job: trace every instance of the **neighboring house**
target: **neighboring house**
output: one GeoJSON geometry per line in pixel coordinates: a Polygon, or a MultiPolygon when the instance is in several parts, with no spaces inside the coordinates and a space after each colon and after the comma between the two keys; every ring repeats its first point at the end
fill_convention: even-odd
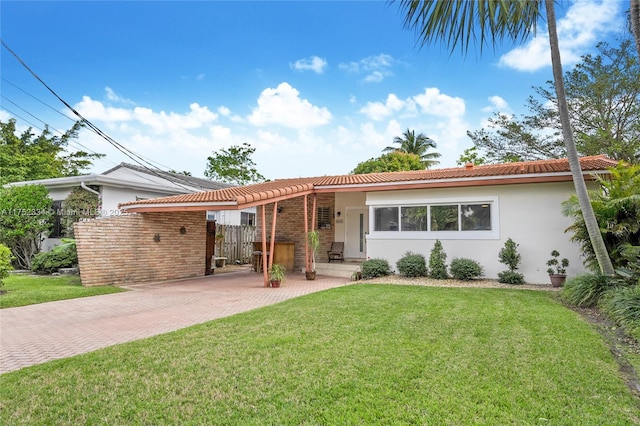
{"type": "MultiPolygon", "coordinates": [[[[79,187],[98,194],[99,204],[96,214],[100,217],[116,216],[123,213],[118,207],[120,203],[132,202],[190,193],[230,188],[234,185],[188,176],[181,174],[148,169],[144,167],[126,163],[122,163],[100,174],[95,174],[9,183],[5,186],[22,186],[32,184],[42,184],[48,189],[56,215],[56,225],[49,236],[43,243],[43,250],[47,251],[59,243],[63,235],[59,225],[61,216],[65,214],[63,202],[73,189],[79,187]]],[[[238,225],[242,224],[255,225],[255,207],[246,209],[229,211],[212,211],[207,213],[207,220],[230,225],[238,225]]]]}
{"type": "MultiPolygon", "coordinates": [[[[509,237],[519,244],[518,250],[522,257],[521,271],[528,283],[548,283],[546,263],[553,249],[570,260],[569,275],[584,272],[580,249],[565,231],[572,221],[561,213],[561,203],[575,192],[567,159],[524,162],[414,171],[285,179],[240,187],[227,188],[151,200],[132,201],[119,205],[123,211],[140,214],[117,217],[111,223],[83,223],[76,233],[82,278],[85,285],[114,284],[126,279],[145,280],[169,279],[203,275],[209,241],[206,230],[206,211],[258,207],[258,233],[263,240],[272,235],[279,241],[293,242],[295,246],[295,270],[305,267],[305,232],[311,228],[319,229],[321,244],[316,261],[325,263],[332,240],[345,242],[345,258],[360,261],[371,258],[385,258],[394,270],[397,261],[408,251],[423,254],[427,259],[436,240],[440,240],[448,256],[447,263],[457,257],[472,258],[484,267],[485,277],[493,278],[508,267],[498,262],[498,253],[509,237]],[[130,238],[131,254],[95,252],[95,243],[105,248],[126,235],[115,232],[101,232],[104,225],[117,229],[125,222],[139,233],[139,243],[130,238]],[[135,252],[152,253],[148,259],[138,256],[134,271],[121,257],[132,256],[135,252]],[[91,268],[99,258],[103,265],[91,268]],[[179,223],[184,233],[176,232],[179,223]]],[[[580,158],[584,179],[594,188],[592,174],[607,174],[616,162],[602,155],[580,158]]]]}

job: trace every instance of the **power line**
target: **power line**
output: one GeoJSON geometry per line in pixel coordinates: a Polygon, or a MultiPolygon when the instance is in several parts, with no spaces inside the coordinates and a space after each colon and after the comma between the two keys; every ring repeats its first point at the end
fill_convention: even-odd
{"type": "MultiPolygon", "coordinates": [[[[0,40],[4,48],[8,50],[31,75],[49,90],[50,93],[52,94],[80,119],[83,123],[125,155],[150,172],[160,178],[168,181],[188,191],[191,190],[178,182],[170,180],[156,171],[163,171],[136,153],[130,150],[116,141],[84,117],[68,103],[62,98],[37,75],[3,40],[0,40]],[[152,167],[151,169],[147,165],[152,167]]],[[[188,181],[175,177],[177,179],[189,185],[188,181]]]]}
{"type": "Polygon", "coordinates": [[[8,84],[24,93],[33,99],[39,102],[60,115],[69,120],[73,122],[77,121],[66,115],[57,109],[36,97],[25,90],[19,87],[13,83],[7,80],[6,78],[2,77],[1,79],[8,84]]]}

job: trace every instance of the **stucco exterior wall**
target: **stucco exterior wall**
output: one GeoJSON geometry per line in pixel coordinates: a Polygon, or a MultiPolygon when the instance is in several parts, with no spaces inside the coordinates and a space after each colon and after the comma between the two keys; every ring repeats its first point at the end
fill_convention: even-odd
{"type": "MultiPolygon", "coordinates": [[[[497,215],[497,228],[488,236],[454,240],[454,232],[449,238],[444,232],[438,235],[447,254],[447,264],[455,257],[466,257],[477,261],[483,266],[486,278],[497,278],[498,272],[508,269],[498,261],[498,254],[507,239],[511,238],[519,244],[518,251],[522,257],[520,270],[528,283],[549,283],[546,262],[550,257],[550,252],[555,249],[571,262],[566,274],[573,275],[584,271],[579,246],[570,242],[570,234],[563,232],[572,222],[561,213],[561,205],[574,191],[573,182],[530,184],[443,189],[367,193],[367,202],[370,206],[387,204],[391,205],[409,200],[414,201],[420,200],[426,203],[444,201],[461,202],[484,199],[495,202],[499,207],[492,213],[497,215]]],[[[375,232],[370,208],[370,233],[367,240],[367,255],[371,258],[387,259],[394,270],[397,262],[407,251],[423,254],[427,260],[435,242],[433,235],[396,232],[375,232]]]]}
{"type": "Polygon", "coordinates": [[[205,272],[206,240],[206,223],[205,212],[171,212],[167,213],[149,213],[107,217],[75,224],[75,231],[79,265],[82,282],[84,286],[130,284],[202,276],[205,272]],[[180,231],[184,226],[185,232],[180,231]]]}

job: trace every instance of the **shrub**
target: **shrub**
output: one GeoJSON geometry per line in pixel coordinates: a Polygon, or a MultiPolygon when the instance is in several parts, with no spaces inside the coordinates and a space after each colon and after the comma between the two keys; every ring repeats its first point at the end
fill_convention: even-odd
{"type": "Polygon", "coordinates": [[[411,252],[406,252],[404,256],[396,263],[397,268],[399,273],[407,277],[418,277],[425,276],[427,272],[425,256],[411,252]]]}
{"type": "Polygon", "coordinates": [[[361,267],[362,277],[365,278],[372,278],[390,275],[391,271],[388,261],[381,259],[370,259],[362,263],[361,267]]]}
{"type": "Polygon", "coordinates": [[[499,261],[507,266],[510,270],[498,273],[499,282],[511,284],[524,284],[524,276],[517,272],[521,259],[521,255],[517,251],[517,247],[520,246],[510,238],[505,243],[504,247],[499,251],[499,261]]]}
{"type": "Polygon", "coordinates": [[[592,307],[597,305],[604,292],[612,287],[612,285],[608,278],[602,275],[596,274],[584,273],[567,279],[561,294],[564,300],[570,304],[579,307],[592,307]]]}
{"type": "Polygon", "coordinates": [[[631,334],[640,334],[640,285],[632,285],[613,288],[605,293],[601,300],[600,306],[605,314],[631,334]]]}
{"type": "Polygon", "coordinates": [[[429,262],[429,277],[436,279],[448,279],[449,277],[447,272],[446,259],[447,256],[441,244],[440,240],[436,240],[433,249],[431,250],[429,262]]]}
{"type": "Polygon", "coordinates": [[[451,274],[455,279],[462,280],[471,280],[482,275],[483,269],[477,261],[471,259],[463,258],[455,258],[451,261],[450,270],[451,274]]]}
{"type": "Polygon", "coordinates": [[[500,283],[513,284],[524,284],[524,275],[515,271],[503,271],[498,273],[498,280],[500,283]]]}
{"type": "Polygon", "coordinates": [[[55,247],[49,252],[42,252],[35,256],[32,261],[32,270],[37,273],[51,273],[56,271],[60,268],[71,267],[77,264],[77,253],[75,240],[69,239],[62,239],[62,244],[55,247]]]}
{"type": "Polygon", "coordinates": [[[4,284],[3,280],[9,275],[9,270],[13,269],[11,262],[13,258],[11,251],[6,245],[0,244],[0,288],[4,284]]]}

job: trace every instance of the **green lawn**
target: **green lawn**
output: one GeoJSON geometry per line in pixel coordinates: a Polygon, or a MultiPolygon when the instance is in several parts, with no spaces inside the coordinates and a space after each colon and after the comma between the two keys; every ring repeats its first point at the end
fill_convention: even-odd
{"type": "Polygon", "coordinates": [[[0,424],[76,424],[313,425],[377,424],[464,425],[618,425],[639,424],[640,405],[619,376],[617,366],[599,334],[577,314],[561,305],[552,293],[520,290],[467,289],[361,284],[321,292],[183,330],[13,372],[0,376],[0,424]]]}
{"type": "Polygon", "coordinates": [[[112,286],[82,287],[79,276],[52,276],[48,275],[42,276],[17,274],[13,274],[4,280],[4,286],[0,288],[7,293],[0,295],[0,308],[7,308],[67,299],[113,293],[123,291],[123,289],[112,286]]]}

